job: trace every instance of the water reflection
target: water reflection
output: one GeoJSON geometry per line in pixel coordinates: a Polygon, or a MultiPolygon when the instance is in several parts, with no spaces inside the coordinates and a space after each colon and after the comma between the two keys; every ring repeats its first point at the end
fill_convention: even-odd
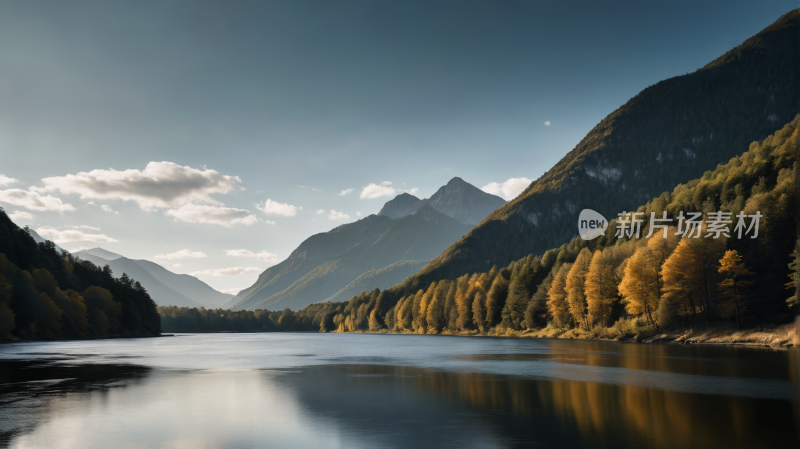
{"type": "Polygon", "coordinates": [[[43,360],[0,362],[0,424],[3,434],[0,446],[17,448],[42,447],[54,448],[161,447],[213,448],[244,447],[522,447],[709,448],[798,447],[796,401],[689,393],[617,383],[541,379],[514,375],[458,372],[381,364],[338,364],[271,369],[167,369],[115,364],[99,365],[52,359],[43,360]]]}

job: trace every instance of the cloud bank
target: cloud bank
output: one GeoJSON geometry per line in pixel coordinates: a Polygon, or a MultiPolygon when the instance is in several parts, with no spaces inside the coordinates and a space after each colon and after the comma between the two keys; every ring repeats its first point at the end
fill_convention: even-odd
{"type": "Polygon", "coordinates": [[[100,233],[87,233],[77,229],[73,229],[61,230],[50,227],[43,227],[36,230],[36,232],[46,239],[51,240],[59,244],[74,242],[112,243],[119,241],[100,233]]]}
{"type": "Polygon", "coordinates": [[[21,182],[13,178],[8,177],[2,174],[0,174],[0,186],[10,185],[11,184],[18,183],[21,182]]]}
{"type": "Polygon", "coordinates": [[[248,210],[218,206],[188,204],[176,209],[168,210],[165,214],[175,218],[176,221],[180,221],[192,223],[207,223],[230,227],[237,224],[251,225],[259,220],[253,213],[248,210]]]}
{"type": "Polygon", "coordinates": [[[20,211],[15,211],[8,214],[8,216],[16,223],[22,220],[33,220],[34,217],[29,213],[28,212],[20,211]]]}
{"type": "Polygon", "coordinates": [[[481,188],[484,192],[500,196],[507,200],[511,200],[517,196],[531,184],[532,180],[526,177],[519,177],[517,178],[510,178],[504,182],[500,183],[496,182],[491,182],[481,188]]]}
{"type": "Polygon", "coordinates": [[[196,276],[202,275],[215,277],[220,276],[230,276],[241,275],[254,274],[262,272],[263,270],[259,268],[255,267],[229,267],[231,268],[207,269],[209,270],[198,271],[192,272],[191,275],[196,276]]]}
{"type": "Polygon", "coordinates": [[[172,253],[157,255],[153,257],[157,259],[172,260],[177,260],[191,258],[205,258],[208,256],[204,253],[199,251],[192,251],[188,249],[183,249],[172,253]]]}
{"type": "Polygon", "coordinates": [[[266,214],[271,214],[284,216],[288,217],[292,217],[297,215],[298,207],[285,203],[281,203],[268,199],[262,204],[255,204],[255,207],[266,214]]]}
{"type": "Polygon", "coordinates": [[[396,194],[396,189],[390,186],[392,183],[388,181],[384,181],[379,185],[372,183],[369,184],[362,189],[360,196],[361,199],[373,199],[385,196],[390,196],[396,194]]]}
{"type": "Polygon", "coordinates": [[[267,252],[266,250],[256,253],[243,249],[238,250],[225,250],[226,256],[238,257],[242,257],[253,258],[264,261],[272,263],[277,263],[278,259],[278,255],[267,252]]]}
{"type": "Polygon", "coordinates": [[[214,170],[208,169],[201,170],[164,161],[148,163],[144,170],[131,169],[120,171],[112,169],[100,169],[57,177],[49,177],[41,180],[46,185],[42,190],[50,192],[59,192],[63,194],[78,194],[83,199],[117,199],[136,202],[142,209],[167,208],[193,203],[208,204],[221,204],[209,195],[214,194],[223,194],[236,190],[242,190],[239,177],[223,175],[214,170]]]}
{"type": "Polygon", "coordinates": [[[60,212],[69,211],[74,211],[75,209],[71,204],[62,202],[60,198],[54,197],[50,195],[43,195],[38,192],[19,189],[7,189],[0,192],[0,202],[6,203],[36,211],[56,211],[60,212]]]}

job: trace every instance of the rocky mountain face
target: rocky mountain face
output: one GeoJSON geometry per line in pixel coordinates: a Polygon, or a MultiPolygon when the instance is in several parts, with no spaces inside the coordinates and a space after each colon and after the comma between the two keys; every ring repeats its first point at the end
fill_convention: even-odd
{"type": "Polygon", "coordinates": [[[223,293],[214,289],[195,277],[185,274],[176,274],[155,263],[145,260],[134,260],[100,248],[95,248],[76,252],[73,255],[101,267],[109,265],[115,276],[121,276],[124,272],[131,278],[140,282],[158,306],[198,307],[215,308],[220,307],[231,299],[233,295],[223,293]]]}
{"type": "Polygon", "coordinates": [[[505,204],[505,200],[497,196],[484,192],[460,178],[455,177],[437,191],[431,198],[420,200],[415,196],[405,193],[386,203],[378,214],[392,218],[399,218],[413,213],[428,205],[435,210],[462,223],[470,225],[476,225],[495,210],[505,204]]]}
{"type": "Polygon", "coordinates": [[[408,193],[403,193],[384,204],[384,205],[377,215],[385,216],[394,219],[403,217],[412,213],[415,205],[420,202],[420,199],[408,193]]]}
{"type": "MultiPolygon", "coordinates": [[[[465,224],[475,225],[479,223],[490,214],[507,202],[501,197],[487,193],[466,182],[459,177],[455,177],[437,191],[431,198],[423,201],[434,209],[465,224]]],[[[422,203],[418,203],[415,208],[421,207],[422,203]]]]}
{"type": "Polygon", "coordinates": [[[499,208],[422,270],[403,283],[411,288],[440,279],[454,279],[466,273],[487,271],[493,265],[503,266],[531,253],[538,254],[567,242],[577,234],[576,222],[581,210],[590,208],[610,219],[695,178],[738,155],[753,141],[760,141],[790,121],[800,110],[800,12],[795,9],[756,35],[695,72],[661,81],[647,88],[602,120],[559,162],[512,201],[499,208]]]}
{"type": "MultiPolygon", "coordinates": [[[[430,260],[466,233],[472,227],[439,212],[429,205],[424,204],[414,212],[394,219],[386,215],[371,215],[353,223],[342,225],[328,232],[315,235],[307,239],[285,260],[262,273],[254,285],[240,292],[231,302],[233,310],[258,309],[280,310],[286,307],[297,310],[309,304],[339,297],[355,289],[386,288],[399,282],[423,266],[424,261],[430,260]]],[[[387,203],[382,210],[388,214],[403,210],[415,197],[405,194],[387,203]]]]}

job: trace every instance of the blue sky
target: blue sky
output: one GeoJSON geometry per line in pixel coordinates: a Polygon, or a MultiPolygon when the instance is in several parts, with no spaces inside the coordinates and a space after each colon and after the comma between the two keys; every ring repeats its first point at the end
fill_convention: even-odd
{"type": "MultiPolygon", "coordinates": [[[[100,246],[128,257],[154,260],[179,273],[194,273],[217,289],[247,288],[261,270],[285,258],[306,237],[373,213],[402,189],[426,198],[455,175],[480,188],[514,178],[536,179],[573,148],[597,122],[650,84],[696,70],[765,27],[797,5],[789,1],[734,2],[336,1],[292,1],[278,2],[139,1],[5,2],[0,5],[0,174],[0,203],[21,224],[42,230],[67,249],[100,246]],[[170,257],[154,257],[189,250],[170,257]]],[[[507,197],[520,189],[508,187],[507,197]]]]}

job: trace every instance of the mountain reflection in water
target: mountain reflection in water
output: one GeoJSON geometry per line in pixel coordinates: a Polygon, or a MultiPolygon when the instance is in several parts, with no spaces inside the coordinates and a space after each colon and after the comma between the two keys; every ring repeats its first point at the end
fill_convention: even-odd
{"type": "Polygon", "coordinates": [[[452,339],[363,336],[339,340],[353,343],[346,351],[320,351],[318,344],[331,342],[331,335],[293,337],[266,336],[207,336],[141,344],[163,346],[155,351],[163,360],[158,363],[113,342],[80,346],[81,342],[0,347],[0,447],[25,448],[189,447],[194,448],[261,447],[468,447],[761,448],[798,448],[797,352],[723,348],[692,348],[576,342],[511,342],[488,339],[452,339]],[[188,344],[206,347],[192,357],[207,356],[209,369],[195,367],[176,350],[188,344]],[[446,351],[452,356],[434,355],[430,342],[451,342],[446,351]],[[243,352],[216,356],[220,341],[243,352]],[[32,352],[25,348],[53,349],[52,353],[32,352]],[[378,343],[384,344],[382,351],[364,349],[378,343]],[[417,359],[408,357],[409,342],[417,355],[417,359]]]}

